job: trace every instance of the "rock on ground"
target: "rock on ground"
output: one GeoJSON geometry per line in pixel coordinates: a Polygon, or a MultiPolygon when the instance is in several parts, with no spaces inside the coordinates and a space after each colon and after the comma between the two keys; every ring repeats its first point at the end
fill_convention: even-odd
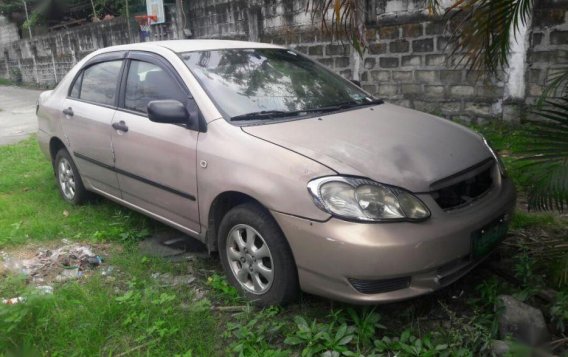
{"type": "Polygon", "coordinates": [[[541,311],[529,305],[524,303],[513,297],[508,295],[499,295],[496,306],[499,316],[499,337],[504,340],[508,335],[520,342],[533,347],[540,345],[550,340],[550,335],[543,315],[541,311]]]}

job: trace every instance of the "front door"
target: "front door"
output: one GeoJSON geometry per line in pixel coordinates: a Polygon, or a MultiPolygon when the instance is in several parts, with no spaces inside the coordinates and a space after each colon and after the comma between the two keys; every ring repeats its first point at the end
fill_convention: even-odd
{"type": "Polygon", "coordinates": [[[187,90],[164,60],[153,59],[149,54],[138,56],[130,54],[127,74],[123,78],[121,93],[125,93],[120,100],[119,109],[112,120],[114,128],[112,138],[117,176],[124,200],[195,232],[200,232],[197,198],[196,161],[196,151],[198,132],[179,125],[151,122],[146,115],[148,102],[153,100],[174,99],[186,104],[189,99],[187,90]]]}
{"type": "Polygon", "coordinates": [[[114,159],[111,139],[112,131],[111,123],[116,112],[116,105],[119,79],[123,60],[118,59],[96,63],[85,68],[77,76],[68,97],[64,100],[62,114],[63,118],[63,129],[82,178],[93,187],[115,196],[120,197],[117,175],[113,170],[114,166],[114,159]]]}

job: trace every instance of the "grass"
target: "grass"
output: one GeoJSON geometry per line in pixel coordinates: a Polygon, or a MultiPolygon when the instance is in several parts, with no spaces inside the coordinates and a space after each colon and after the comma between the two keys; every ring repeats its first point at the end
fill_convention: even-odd
{"type": "Polygon", "coordinates": [[[60,197],[50,163],[42,154],[35,139],[31,138],[13,146],[0,147],[0,219],[0,248],[32,241],[39,242],[64,238],[80,240],[102,241],[106,240],[119,241],[142,236],[165,227],[153,220],[106,200],[99,200],[91,204],[77,207],[65,203],[60,197]]]}
{"type": "Polygon", "coordinates": [[[109,277],[98,274],[83,280],[59,285],[53,295],[39,296],[25,286],[24,278],[14,277],[0,281],[0,292],[27,296],[27,302],[15,305],[0,305],[0,347],[0,356],[4,352],[13,355],[35,356],[42,355],[81,356],[104,355],[115,355],[129,350],[135,355],[175,356],[191,351],[197,356],[209,356],[218,354],[219,345],[216,336],[220,333],[207,301],[194,302],[192,290],[188,286],[174,287],[161,287],[160,282],[150,277],[150,272],[184,273],[185,266],[170,264],[162,260],[142,257],[133,251],[126,251],[112,256],[107,264],[111,264],[117,272],[109,277]],[[187,306],[180,312],[180,305],[187,306]]]}
{"type": "MultiPolygon", "coordinates": [[[[488,353],[490,340],[497,338],[494,303],[499,294],[513,294],[531,302],[537,281],[542,281],[534,270],[539,264],[528,254],[513,253],[511,267],[524,286],[514,286],[498,278],[483,266],[453,285],[435,293],[410,301],[371,308],[354,307],[307,295],[302,296],[300,303],[284,308],[257,309],[246,306],[240,314],[221,312],[213,307],[245,304],[220,272],[216,261],[179,264],[141,256],[136,249],[136,242],[146,235],[168,228],[148,218],[103,199],[82,207],[69,206],[60,197],[49,161],[41,154],[34,137],[14,145],[0,148],[0,249],[19,249],[29,243],[51,244],[63,238],[90,243],[108,242],[113,248],[104,264],[115,266],[115,272],[108,277],[96,272],[87,279],[56,284],[53,295],[40,296],[19,276],[0,276],[0,297],[27,296],[26,303],[0,306],[0,356],[23,355],[80,356],[103,355],[202,356],[230,355],[259,356],[318,355],[326,351],[355,356],[362,355],[471,356],[488,353]],[[196,273],[197,281],[190,286],[165,286],[151,276],[157,272],[179,275],[196,273]],[[207,292],[205,298],[196,298],[196,288],[207,292]]],[[[514,217],[512,230],[541,229],[548,231],[566,228],[566,221],[553,214],[519,212],[514,217]]],[[[481,128],[497,149],[503,152],[514,152],[524,139],[505,127],[481,128]]],[[[568,290],[550,308],[554,326],[566,326],[564,308],[568,305],[568,290]]],[[[561,261],[556,269],[566,271],[567,262],[561,261]]]]}
{"type": "Polygon", "coordinates": [[[11,85],[13,84],[10,80],[3,78],[0,77],[0,85],[11,85]]]}

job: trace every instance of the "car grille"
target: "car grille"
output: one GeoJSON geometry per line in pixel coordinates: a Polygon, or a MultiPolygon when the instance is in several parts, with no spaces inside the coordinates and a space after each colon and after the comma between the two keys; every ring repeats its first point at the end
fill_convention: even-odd
{"type": "Polygon", "coordinates": [[[489,159],[475,166],[448,178],[439,181],[431,186],[438,188],[432,192],[433,198],[442,209],[449,210],[460,208],[478,199],[486,193],[492,187],[493,179],[494,159],[489,159]]]}
{"type": "Polygon", "coordinates": [[[406,288],[410,286],[411,277],[401,277],[399,278],[386,279],[378,280],[372,280],[348,279],[352,286],[358,291],[364,294],[373,294],[389,292],[406,288]]]}

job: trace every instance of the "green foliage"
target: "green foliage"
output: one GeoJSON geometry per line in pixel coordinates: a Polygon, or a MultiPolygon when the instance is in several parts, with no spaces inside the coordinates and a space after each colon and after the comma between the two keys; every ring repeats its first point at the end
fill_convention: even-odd
{"type": "Polygon", "coordinates": [[[0,297],[24,296],[25,302],[13,305],[0,304],[0,354],[38,356],[48,354],[52,356],[78,356],[115,355],[132,350],[129,354],[160,356],[186,355],[210,356],[219,350],[216,323],[209,308],[200,308],[204,304],[191,302],[193,292],[190,287],[162,287],[159,282],[149,277],[152,271],[170,271],[181,268],[157,259],[143,260],[132,250],[109,257],[109,261],[115,268],[111,279],[96,273],[86,279],[56,285],[52,295],[38,295],[19,278],[0,279],[0,297]],[[188,305],[187,309],[180,313],[180,304],[188,305]]]}
{"type": "Polygon", "coordinates": [[[523,249],[514,256],[513,272],[522,285],[522,290],[515,293],[514,296],[523,301],[525,301],[536,294],[542,286],[541,278],[536,273],[536,262],[530,255],[529,251],[527,249],[523,249]]]}
{"type": "Polygon", "coordinates": [[[227,324],[227,329],[224,336],[230,343],[228,349],[230,353],[245,357],[285,357],[290,355],[290,351],[275,347],[275,344],[285,323],[277,318],[280,312],[279,307],[271,307],[254,313],[246,312],[240,316],[239,322],[235,323],[231,322],[227,324]]]}
{"type": "Polygon", "coordinates": [[[449,345],[453,356],[467,356],[484,355],[488,353],[491,341],[497,337],[498,327],[498,322],[493,307],[486,304],[479,305],[479,299],[472,299],[469,305],[470,311],[465,315],[461,315],[451,309],[446,305],[440,302],[441,307],[445,310],[448,316],[448,325],[439,331],[436,337],[445,344],[449,345]]]}
{"type": "Polygon", "coordinates": [[[211,287],[217,294],[220,299],[230,302],[239,302],[242,300],[238,290],[231,285],[224,276],[218,274],[214,274],[207,278],[207,285],[211,287]]]}
{"type": "MultiPolygon", "coordinates": [[[[24,12],[24,2],[21,0],[4,0],[0,2],[0,14],[9,15],[13,12],[24,12]]],[[[37,4],[42,0],[26,0],[29,12],[37,4]]]]}
{"type": "Polygon", "coordinates": [[[547,100],[545,106],[536,109],[535,111],[543,120],[531,120],[532,128],[526,134],[530,141],[525,149],[520,152],[524,155],[522,161],[523,177],[527,183],[526,187],[528,194],[529,205],[537,209],[548,210],[557,209],[561,211],[568,202],[568,97],[552,100],[547,100]]]}
{"type": "Polygon", "coordinates": [[[60,196],[50,162],[42,154],[34,137],[14,145],[0,147],[0,213],[0,247],[27,242],[31,240],[38,241],[54,240],[64,238],[79,240],[133,242],[158,230],[170,229],[157,222],[133,211],[103,199],[81,206],[73,206],[66,203],[60,196]]]}
{"type": "Polygon", "coordinates": [[[347,356],[355,355],[350,350],[348,346],[355,336],[353,327],[349,326],[345,323],[340,324],[335,321],[328,323],[318,323],[315,319],[309,324],[303,316],[296,316],[294,319],[297,329],[293,334],[285,339],[284,343],[294,346],[302,346],[301,357],[310,357],[326,353],[327,355],[338,356],[342,355],[347,356]]]}
{"type": "Polygon", "coordinates": [[[37,11],[33,11],[35,12],[32,12],[28,19],[22,24],[22,28],[27,30],[28,29],[32,28],[39,22],[41,18],[41,14],[37,11]]]}
{"type": "MultiPolygon", "coordinates": [[[[455,0],[444,12],[446,19],[450,21],[451,31],[450,43],[452,54],[461,59],[460,63],[464,64],[471,69],[488,71],[492,74],[496,74],[508,66],[508,56],[511,49],[510,38],[521,27],[527,24],[533,10],[534,0],[505,0],[501,1],[483,0],[455,0]]],[[[427,5],[431,13],[438,14],[442,11],[440,0],[428,0],[427,5]]]]}
{"type": "Polygon", "coordinates": [[[379,340],[375,340],[375,354],[391,354],[398,355],[428,357],[448,355],[450,350],[448,344],[435,344],[432,340],[431,336],[427,335],[421,338],[414,336],[411,331],[407,329],[399,337],[391,338],[386,336],[379,340]]]}
{"type": "Polygon", "coordinates": [[[493,307],[497,301],[497,297],[502,291],[502,285],[495,276],[491,276],[483,281],[478,285],[476,286],[475,291],[479,294],[479,298],[473,300],[473,302],[479,304],[483,308],[493,308],[493,307]]]}
{"type": "Polygon", "coordinates": [[[550,308],[550,315],[551,321],[555,326],[560,333],[564,333],[568,324],[568,291],[563,291],[558,293],[556,297],[554,302],[550,308]]]}
{"type": "Polygon", "coordinates": [[[364,307],[359,312],[353,308],[348,308],[347,313],[356,329],[354,331],[359,350],[365,346],[370,346],[376,335],[377,329],[387,329],[384,325],[380,324],[381,319],[381,315],[377,313],[375,308],[364,307]]]}
{"type": "Polygon", "coordinates": [[[0,76],[0,85],[11,85],[12,83],[9,79],[1,78],[0,76]]]}

